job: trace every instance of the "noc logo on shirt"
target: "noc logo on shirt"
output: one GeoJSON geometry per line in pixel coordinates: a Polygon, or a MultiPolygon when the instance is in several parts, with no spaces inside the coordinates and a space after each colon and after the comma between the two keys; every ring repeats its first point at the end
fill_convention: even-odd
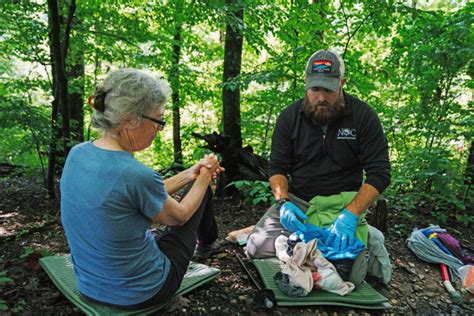
{"type": "Polygon", "coordinates": [[[346,139],[355,140],[357,135],[356,130],[357,129],[341,128],[338,131],[337,135],[337,139],[346,139]]]}

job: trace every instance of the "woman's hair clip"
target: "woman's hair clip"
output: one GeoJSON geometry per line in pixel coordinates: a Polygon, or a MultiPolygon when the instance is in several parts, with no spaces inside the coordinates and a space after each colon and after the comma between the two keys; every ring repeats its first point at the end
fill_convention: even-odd
{"type": "Polygon", "coordinates": [[[98,111],[103,112],[105,111],[105,100],[107,92],[103,91],[105,92],[96,92],[95,95],[89,97],[87,101],[89,105],[93,108],[98,111]]]}

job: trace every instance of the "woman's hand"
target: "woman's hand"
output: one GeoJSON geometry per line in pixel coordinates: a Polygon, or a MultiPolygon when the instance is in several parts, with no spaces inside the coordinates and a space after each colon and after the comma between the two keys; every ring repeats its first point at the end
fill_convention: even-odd
{"type": "Polygon", "coordinates": [[[196,179],[199,175],[201,171],[201,168],[206,168],[210,170],[212,170],[212,178],[215,179],[217,178],[218,174],[225,171],[225,169],[219,165],[219,162],[216,155],[212,154],[208,154],[210,155],[205,155],[201,160],[191,167],[188,170],[190,174],[191,181],[196,179]],[[215,163],[217,163],[217,167],[215,167],[215,163]]]}
{"type": "Polygon", "coordinates": [[[200,171],[198,177],[204,177],[209,179],[209,181],[212,181],[217,173],[220,167],[219,162],[216,156],[212,155],[214,156],[208,156],[206,162],[205,166],[200,166],[200,171]]]}

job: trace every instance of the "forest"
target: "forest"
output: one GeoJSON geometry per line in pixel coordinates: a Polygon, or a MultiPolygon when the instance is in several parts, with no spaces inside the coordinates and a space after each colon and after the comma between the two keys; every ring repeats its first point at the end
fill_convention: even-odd
{"type": "MultiPolygon", "coordinates": [[[[384,231],[394,270],[393,283],[381,290],[395,308],[394,313],[418,313],[429,310],[435,313],[474,314],[473,296],[465,295],[465,305],[454,305],[440,282],[438,268],[417,259],[404,245],[413,228],[439,225],[457,237],[467,253],[474,253],[474,118],[473,95],[474,56],[473,3],[465,0],[292,0],[286,1],[246,0],[114,0],[2,0],[0,4],[0,193],[0,312],[9,314],[40,313],[80,313],[60,292],[38,265],[38,258],[69,251],[61,225],[59,181],[67,155],[74,145],[99,138],[99,134],[91,125],[92,110],[87,101],[96,87],[111,71],[121,68],[137,68],[167,80],[172,92],[167,104],[164,119],[167,123],[149,148],[135,155],[136,159],[167,177],[196,163],[204,155],[215,151],[227,170],[216,184],[215,210],[221,239],[231,231],[255,224],[274,201],[265,172],[261,168],[269,159],[272,135],[278,114],[290,104],[305,95],[305,65],[310,55],[320,49],[335,49],[344,60],[347,80],[345,91],[367,102],[378,115],[388,140],[391,169],[391,184],[380,198],[386,202],[387,216],[384,231]]],[[[255,288],[232,255],[243,250],[234,244],[225,244],[226,248],[214,259],[206,261],[208,265],[220,267],[223,273],[213,284],[190,293],[172,313],[250,313],[255,288]]],[[[349,308],[303,307],[277,309],[282,313],[360,313],[349,308]]]]}

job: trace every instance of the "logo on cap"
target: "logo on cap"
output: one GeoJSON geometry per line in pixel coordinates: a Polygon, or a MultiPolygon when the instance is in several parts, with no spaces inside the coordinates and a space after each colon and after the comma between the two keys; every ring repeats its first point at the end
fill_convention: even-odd
{"type": "Polygon", "coordinates": [[[329,60],[316,60],[313,62],[312,69],[311,73],[331,73],[332,62],[329,60]]]}

